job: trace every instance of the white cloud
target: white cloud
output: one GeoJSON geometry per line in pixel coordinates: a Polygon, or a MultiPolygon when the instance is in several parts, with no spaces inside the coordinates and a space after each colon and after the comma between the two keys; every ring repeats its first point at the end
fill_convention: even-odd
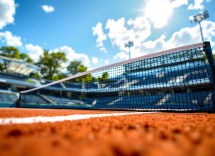
{"type": "Polygon", "coordinates": [[[92,63],[97,64],[98,62],[98,58],[96,57],[92,57],[92,63]]]}
{"type": "Polygon", "coordinates": [[[187,5],[188,4],[188,0],[174,0],[171,4],[172,8],[176,8],[182,6],[183,5],[187,5]]]}
{"type": "Polygon", "coordinates": [[[5,43],[5,40],[2,40],[2,43],[5,43]]]}
{"type": "Polygon", "coordinates": [[[68,59],[68,61],[72,61],[77,60],[82,62],[85,66],[89,67],[90,65],[90,60],[88,56],[82,53],[80,54],[75,52],[71,47],[63,46],[64,47],[60,47],[58,50],[58,48],[54,49],[54,52],[60,51],[61,52],[65,52],[68,59]]]}
{"type": "MultiPolygon", "coordinates": [[[[107,39],[107,35],[105,34],[104,33],[102,27],[102,23],[98,22],[98,24],[96,25],[97,26],[92,28],[94,37],[96,34],[98,37],[96,41],[97,43],[101,43],[105,40],[107,39]]],[[[100,46],[104,46],[102,45],[104,44],[100,45],[100,46]]]]}
{"type": "Polygon", "coordinates": [[[107,52],[105,47],[101,47],[103,48],[100,48],[100,50],[105,52],[106,53],[107,52]]]}
{"type": "Polygon", "coordinates": [[[43,50],[40,46],[36,45],[35,46],[32,44],[26,44],[25,47],[28,52],[29,52],[29,56],[36,62],[38,61],[39,57],[39,56],[43,54],[43,50]]]}
{"type": "Polygon", "coordinates": [[[14,17],[13,17],[15,14],[16,9],[16,5],[14,0],[0,0],[0,29],[1,29],[8,24],[13,23],[14,23],[14,17]]]}
{"type": "MultiPolygon", "coordinates": [[[[145,41],[151,34],[151,28],[149,23],[147,19],[143,17],[137,17],[136,19],[132,20],[133,19],[128,20],[127,24],[131,26],[128,30],[125,25],[125,19],[123,18],[117,20],[109,19],[107,22],[106,27],[109,31],[108,36],[111,40],[112,46],[116,45],[121,51],[125,51],[114,56],[114,59],[125,59],[127,58],[126,54],[130,50],[123,45],[129,41],[134,41],[134,45],[131,49],[131,58],[137,57],[148,54],[161,51],[164,50],[182,46],[201,42],[201,36],[199,28],[199,24],[194,27],[188,28],[190,27],[183,28],[179,31],[174,33],[173,34],[171,38],[167,40],[166,37],[166,32],[157,39],[153,41],[145,41]]],[[[207,21],[203,21],[202,23],[201,21],[204,37],[204,39],[207,40],[211,41],[211,45],[215,47],[215,42],[213,42],[211,38],[215,36],[215,22],[207,21]]]]}
{"type": "MultiPolygon", "coordinates": [[[[96,25],[97,26],[92,28],[94,37],[96,34],[98,37],[96,41],[98,44],[95,46],[100,47],[101,47],[105,49],[103,46],[103,41],[107,39],[107,35],[105,34],[104,33],[102,27],[102,23],[98,22],[98,24],[96,25]]],[[[102,51],[107,52],[106,50],[102,50],[102,51]]],[[[100,49],[101,51],[101,48],[100,49]]]]}
{"type": "Polygon", "coordinates": [[[103,47],[103,42],[99,42],[96,46],[97,47],[103,47]]]}
{"type": "Polygon", "coordinates": [[[54,7],[50,5],[49,6],[47,5],[43,5],[41,6],[44,11],[48,13],[51,12],[55,11],[54,7]]]}
{"type": "Polygon", "coordinates": [[[100,59],[101,63],[103,60],[104,59],[100,59]]]}
{"type": "MultiPolygon", "coordinates": [[[[138,57],[143,55],[150,54],[155,52],[159,52],[163,50],[174,48],[187,45],[193,44],[201,42],[201,36],[200,32],[199,27],[197,24],[195,27],[189,28],[190,27],[182,28],[180,31],[173,33],[172,37],[169,40],[165,41],[166,37],[165,35],[161,35],[160,38],[157,39],[153,41],[148,41],[141,44],[141,46],[137,47],[132,54],[133,54],[133,57],[138,57]]],[[[204,21],[200,24],[202,24],[203,33],[204,35],[204,39],[211,42],[212,47],[215,47],[215,42],[212,41],[212,37],[214,37],[215,35],[215,22],[208,21],[204,21]]]]}
{"type": "Polygon", "coordinates": [[[211,0],[206,0],[206,2],[211,2],[211,0]]]}
{"type": "Polygon", "coordinates": [[[204,7],[204,5],[202,5],[202,4],[204,0],[195,0],[193,5],[193,3],[192,3],[189,5],[187,9],[190,10],[194,10],[201,9],[201,11],[204,7]]]}
{"type": "Polygon", "coordinates": [[[95,68],[88,68],[87,71],[93,70],[95,68]]]}
{"type": "Polygon", "coordinates": [[[113,58],[115,59],[119,58],[120,59],[128,60],[129,59],[129,55],[124,52],[119,52],[121,53],[117,53],[113,58]]]}
{"type": "Polygon", "coordinates": [[[142,17],[137,17],[137,18],[133,20],[131,19],[128,20],[127,24],[131,26],[131,29],[128,30],[125,26],[125,19],[123,18],[119,19],[116,21],[113,19],[108,19],[106,26],[106,29],[110,29],[109,30],[108,36],[110,39],[113,47],[115,45],[119,47],[120,49],[120,50],[128,52],[130,50],[127,48],[125,48],[125,43],[127,43],[129,41],[134,41],[134,47],[131,48],[134,49],[142,45],[140,44],[147,39],[151,34],[151,27],[149,22],[146,18],[142,17]]]}
{"type": "Polygon", "coordinates": [[[0,40],[3,36],[4,37],[8,46],[22,46],[21,37],[19,36],[13,36],[11,32],[10,31],[6,31],[4,32],[0,32],[0,40]]]}
{"type": "Polygon", "coordinates": [[[57,52],[59,52],[59,49],[57,48],[56,47],[53,51],[56,53],[57,52]]]}
{"type": "Polygon", "coordinates": [[[105,64],[109,64],[109,60],[105,60],[105,64]]]}

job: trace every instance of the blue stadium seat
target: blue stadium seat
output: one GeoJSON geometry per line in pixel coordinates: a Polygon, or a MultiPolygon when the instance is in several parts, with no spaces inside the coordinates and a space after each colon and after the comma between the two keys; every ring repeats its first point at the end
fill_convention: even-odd
{"type": "Polygon", "coordinates": [[[0,93],[0,104],[1,102],[4,103],[10,103],[13,102],[11,103],[17,102],[15,101],[19,98],[15,95],[10,94],[6,94],[0,93]]]}

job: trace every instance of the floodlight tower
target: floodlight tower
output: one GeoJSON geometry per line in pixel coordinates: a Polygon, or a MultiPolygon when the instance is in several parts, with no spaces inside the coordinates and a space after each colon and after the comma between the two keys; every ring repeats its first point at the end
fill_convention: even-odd
{"type": "Polygon", "coordinates": [[[201,23],[200,22],[204,19],[208,18],[209,16],[207,9],[206,11],[198,13],[197,15],[191,16],[190,15],[190,19],[189,17],[191,23],[194,23],[199,22],[200,30],[202,39],[202,43],[204,40],[202,30],[201,23]]]}
{"type": "Polygon", "coordinates": [[[130,46],[131,48],[134,44],[133,45],[133,41],[129,41],[127,45],[125,42],[125,47],[129,47],[129,59],[131,59],[130,46]]]}

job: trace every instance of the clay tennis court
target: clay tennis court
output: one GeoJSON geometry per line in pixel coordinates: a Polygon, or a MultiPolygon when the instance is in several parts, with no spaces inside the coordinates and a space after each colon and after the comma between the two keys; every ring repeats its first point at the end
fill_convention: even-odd
{"type": "MultiPolygon", "coordinates": [[[[87,119],[68,121],[24,124],[9,124],[5,125],[1,123],[0,128],[0,156],[15,155],[30,156],[39,155],[44,156],[50,155],[54,156],[69,155],[83,156],[108,155],[130,155],[134,156],[143,155],[149,156],[154,155],[166,155],[164,156],[181,155],[187,156],[196,155],[215,155],[215,114],[199,113],[194,113],[190,114],[186,113],[144,113],[140,114],[124,115],[118,116],[96,117],[87,119]]],[[[128,112],[84,110],[75,110],[43,109],[6,109],[0,108],[0,119],[20,118],[25,119],[29,117],[45,116],[52,117],[59,116],[95,114],[133,113],[135,112],[128,112]]]]}

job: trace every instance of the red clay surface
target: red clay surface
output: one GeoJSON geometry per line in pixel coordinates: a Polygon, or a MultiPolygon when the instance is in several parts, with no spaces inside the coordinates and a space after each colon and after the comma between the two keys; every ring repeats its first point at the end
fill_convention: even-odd
{"type": "MultiPolygon", "coordinates": [[[[14,117],[18,118],[31,117],[44,116],[48,117],[55,116],[64,116],[78,114],[103,114],[120,113],[124,113],[127,111],[114,111],[90,110],[84,110],[66,109],[34,109],[16,108],[0,108],[0,118],[10,118],[14,117]]],[[[128,113],[132,111],[127,112],[128,113]]]]}
{"type": "Polygon", "coordinates": [[[3,156],[13,155],[22,156],[45,156],[49,155],[54,156],[65,156],[69,155],[82,156],[105,156],[112,155],[116,156],[120,155],[133,156],[137,156],[141,155],[148,156],[156,155],[163,156],[191,156],[195,155],[200,156],[210,156],[215,155],[215,114],[197,113],[199,114],[190,114],[180,113],[176,114],[170,113],[155,113],[151,114],[142,114],[136,115],[114,116],[72,121],[67,121],[51,123],[46,123],[11,125],[0,125],[0,155],[3,156]]]}

